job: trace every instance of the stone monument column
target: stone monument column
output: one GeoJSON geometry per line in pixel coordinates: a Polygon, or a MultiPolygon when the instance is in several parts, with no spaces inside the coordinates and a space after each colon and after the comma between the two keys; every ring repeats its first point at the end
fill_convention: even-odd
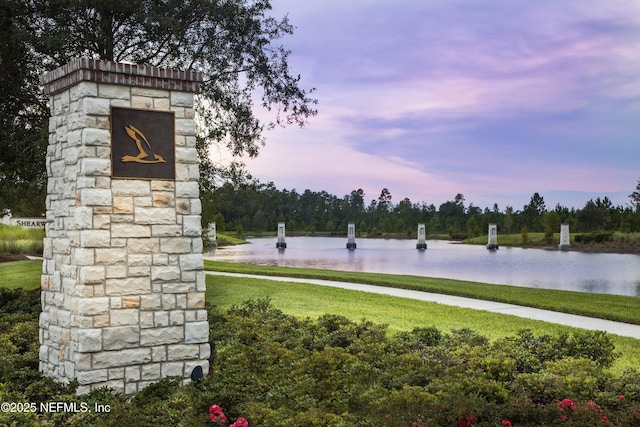
{"type": "Polygon", "coordinates": [[[347,243],[346,248],[351,250],[356,249],[357,246],[355,240],[355,224],[351,222],[348,223],[347,243]]]}
{"type": "Polygon", "coordinates": [[[280,249],[284,249],[287,247],[285,237],[285,223],[283,222],[278,222],[276,248],[280,249]]]}
{"type": "Polygon", "coordinates": [[[418,224],[417,235],[417,241],[416,248],[419,250],[426,250],[427,248],[426,237],[426,228],[424,223],[420,223],[418,224]]]}
{"type": "Polygon", "coordinates": [[[217,241],[217,233],[216,222],[213,222],[208,224],[207,235],[209,241],[209,245],[213,247],[217,247],[218,246],[217,241]]]}
{"type": "Polygon", "coordinates": [[[195,146],[194,96],[203,80],[202,73],[79,58],[45,75],[41,80],[50,99],[49,143],[46,162],[48,175],[47,218],[42,280],[42,312],[40,318],[40,370],[46,375],[64,383],[77,378],[79,395],[98,387],[107,386],[126,394],[136,393],[149,384],[168,376],[182,376],[186,381],[208,371],[210,352],[205,296],[200,214],[198,157],[195,146]]]}
{"type": "Polygon", "coordinates": [[[560,243],[558,247],[561,250],[565,250],[571,248],[570,239],[569,224],[561,224],[560,239],[560,243]]]}
{"type": "Polygon", "coordinates": [[[499,247],[497,239],[497,224],[489,224],[488,227],[488,240],[487,249],[492,250],[497,250],[499,247]]]}

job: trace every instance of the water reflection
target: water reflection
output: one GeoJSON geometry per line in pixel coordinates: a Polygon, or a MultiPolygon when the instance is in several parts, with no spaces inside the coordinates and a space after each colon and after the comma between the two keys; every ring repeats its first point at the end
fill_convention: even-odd
{"type": "Polygon", "coordinates": [[[215,249],[204,256],[212,259],[266,265],[319,268],[350,271],[401,274],[448,278],[527,287],[570,290],[591,293],[601,293],[640,296],[640,256],[625,254],[599,254],[501,247],[498,251],[489,251],[484,246],[466,245],[441,241],[428,241],[428,250],[422,251],[416,250],[414,240],[372,239],[357,239],[357,250],[346,250],[344,238],[302,237],[288,237],[286,249],[275,249],[276,238],[263,238],[249,239],[250,244],[215,249]]]}

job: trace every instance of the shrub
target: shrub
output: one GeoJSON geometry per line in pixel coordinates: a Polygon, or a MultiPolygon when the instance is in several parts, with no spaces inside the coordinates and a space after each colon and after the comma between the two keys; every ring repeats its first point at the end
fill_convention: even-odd
{"type": "Polygon", "coordinates": [[[403,349],[412,349],[417,350],[438,345],[442,342],[443,335],[437,328],[432,327],[428,328],[415,328],[410,332],[401,332],[396,335],[395,340],[397,344],[403,349]]]}
{"type": "Polygon", "coordinates": [[[594,399],[599,391],[599,386],[604,383],[606,376],[601,368],[595,362],[585,359],[578,359],[569,357],[554,361],[547,362],[542,370],[536,373],[519,375],[516,381],[517,385],[526,391],[527,396],[534,402],[542,404],[561,400],[566,397],[594,399]]]}
{"type": "Polygon", "coordinates": [[[3,315],[11,313],[23,313],[29,316],[30,319],[37,320],[41,310],[40,289],[30,290],[24,290],[20,288],[16,289],[8,289],[0,286],[0,322],[3,315]]]}
{"type": "Polygon", "coordinates": [[[585,358],[593,361],[605,368],[611,367],[617,356],[613,343],[607,334],[601,331],[578,331],[572,335],[562,334],[555,336],[544,335],[535,336],[529,329],[521,332],[515,337],[511,337],[498,340],[494,343],[494,347],[499,347],[513,356],[516,363],[516,370],[521,373],[527,373],[538,372],[544,365],[548,361],[558,360],[564,357],[585,358]]]}
{"type": "Polygon", "coordinates": [[[587,244],[596,243],[603,243],[607,242],[612,241],[614,232],[610,231],[603,231],[601,232],[596,232],[585,234],[576,234],[573,240],[577,243],[587,244]]]}
{"type": "Polygon", "coordinates": [[[640,425],[640,373],[632,369],[614,378],[606,371],[616,356],[607,334],[596,332],[537,336],[530,331],[523,331],[514,337],[506,337],[493,342],[469,329],[454,330],[448,333],[432,328],[420,328],[394,335],[388,334],[386,327],[363,320],[356,323],[340,315],[326,315],[314,320],[302,320],[286,315],[272,306],[268,299],[242,303],[225,313],[209,308],[213,354],[212,372],[199,383],[180,386],[181,378],[167,378],[146,388],[135,397],[124,397],[102,388],[80,397],[74,396],[75,384],[65,386],[41,377],[37,366],[37,317],[23,311],[0,315],[0,365],[13,366],[0,385],[0,397],[5,401],[61,401],[109,404],[110,413],[0,414],[0,424],[64,426],[83,426],[210,425],[209,410],[215,403],[230,420],[246,417],[250,426],[413,427],[432,425],[506,425],[503,421],[519,426],[557,425],[598,426],[605,418],[621,425],[640,425]]]}

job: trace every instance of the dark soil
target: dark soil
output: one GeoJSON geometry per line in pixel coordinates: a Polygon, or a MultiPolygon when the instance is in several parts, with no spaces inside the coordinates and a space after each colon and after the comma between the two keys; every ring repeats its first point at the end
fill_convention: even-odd
{"type": "Polygon", "coordinates": [[[0,262],[5,262],[16,261],[27,260],[28,258],[23,254],[0,253],[0,262]]]}

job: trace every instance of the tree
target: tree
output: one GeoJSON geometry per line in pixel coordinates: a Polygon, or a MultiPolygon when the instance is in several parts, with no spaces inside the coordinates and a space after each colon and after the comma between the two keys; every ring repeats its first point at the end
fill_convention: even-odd
{"type": "Polygon", "coordinates": [[[541,229],[541,220],[542,216],[546,211],[546,206],[543,197],[536,192],[531,198],[529,203],[523,207],[523,214],[527,222],[527,225],[532,227],[532,230],[537,230],[541,229]]]}
{"type": "Polygon", "coordinates": [[[547,244],[552,243],[554,233],[559,230],[560,222],[560,217],[557,211],[553,210],[555,211],[550,211],[544,214],[545,228],[545,240],[547,244]]]}
{"type": "Polygon", "coordinates": [[[473,238],[478,236],[480,233],[479,227],[476,218],[472,215],[467,222],[467,233],[469,238],[473,238]]]}
{"type": "Polygon", "coordinates": [[[586,231],[594,231],[599,229],[603,230],[602,225],[604,222],[605,218],[603,210],[599,208],[597,204],[591,199],[586,203],[584,208],[578,213],[578,219],[583,230],[586,231]]]}
{"type": "Polygon", "coordinates": [[[511,228],[513,225],[513,207],[508,205],[505,209],[505,216],[504,225],[506,229],[508,234],[511,232],[511,228]]]}
{"type": "Polygon", "coordinates": [[[557,203],[554,210],[558,213],[560,220],[561,223],[567,223],[571,222],[571,212],[568,208],[563,206],[559,203],[557,203]]]}
{"type": "Polygon", "coordinates": [[[330,232],[334,232],[336,227],[334,221],[331,219],[329,219],[326,224],[325,229],[325,231],[330,232]]]}
{"type": "Polygon", "coordinates": [[[638,182],[636,186],[635,191],[631,194],[629,196],[635,208],[636,212],[640,213],[640,179],[638,179],[638,182]]]}
{"type": "Polygon", "coordinates": [[[598,209],[601,211],[602,219],[601,229],[606,230],[611,229],[612,213],[617,213],[615,209],[611,200],[606,196],[602,200],[598,197],[595,202],[598,209]]]}
{"type": "MultiPolygon", "coordinates": [[[[148,65],[200,70],[207,76],[195,106],[201,126],[197,142],[204,187],[210,189],[219,177],[234,178],[242,174],[242,167],[237,161],[228,166],[214,164],[207,155],[211,143],[223,144],[235,156],[257,156],[264,141],[263,131],[277,125],[302,124],[316,112],[310,90],[301,89],[299,76],[290,71],[288,61],[290,52],[274,41],[292,33],[294,28],[286,18],[277,19],[269,15],[271,5],[269,0],[112,0],[108,1],[72,0],[2,0],[2,24],[9,19],[7,10],[20,9],[27,17],[18,21],[21,26],[15,30],[18,39],[24,46],[22,57],[2,55],[3,74],[7,72],[6,56],[10,64],[24,66],[27,74],[36,76],[75,57],[134,62],[148,65]],[[257,104],[273,114],[265,121],[258,118],[255,99],[260,98],[257,104]]],[[[30,111],[39,106],[35,100],[27,100],[20,111],[30,111]]],[[[23,168],[34,168],[32,163],[23,168]]],[[[2,144],[7,143],[3,134],[2,144]]]]}
{"type": "Polygon", "coordinates": [[[242,225],[240,224],[238,224],[236,228],[236,237],[240,238],[241,240],[244,236],[244,229],[242,225]]]}
{"type": "Polygon", "coordinates": [[[381,222],[381,227],[385,234],[386,232],[387,236],[391,231],[392,230],[392,226],[390,218],[387,215],[381,222]]]}
{"type": "Polygon", "coordinates": [[[439,207],[438,213],[442,222],[441,226],[447,229],[451,237],[462,228],[465,211],[464,202],[464,197],[462,194],[458,193],[455,197],[454,201],[449,201],[442,203],[439,207]]]}
{"type": "Polygon", "coordinates": [[[396,229],[398,232],[402,232],[406,231],[407,224],[416,224],[420,222],[418,218],[419,214],[418,206],[411,203],[410,199],[406,197],[398,203],[393,209],[392,213],[395,218],[397,218],[397,221],[402,223],[402,230],[398,229],[400,226],[396,223],[396,229]]]}
{"type": "Polygon", "coordinates": [[[225,232],[226,226],[224,218],[222,214],[218,213],[219,214],[216,214],[214,218],[214,222],[216,223],[216,230],[221,232],[225,232]]]}
{"type": "Polygon", "coordinates": [[[454,201],[448,201],[440,205],[438,212],[445,217],[455,217],[464,215],[465,208],[464,205],[464,197],[462,194],[458,193],[455,197],[454,201]]]}
{"type": "Polygon", "coordinates": [[[441,230],[441,225],[438,216],[433,216],[429,222],[427,228],[427,233],[435,234],[436,233],[441,230]]]}
{"type": "Polygon", "coordinates": [[[28,1],[0,0],[0,62],[2,69],[0,76],[0,92],[3,96],[0,109],[0,209],[11,208],[14,215],[37,216],[44,214],[44,201],[46,190],[45,156],[47,144],[48,111],[45,98],[39,84],[39,69],[43,59],[32,50],[35,35],[31,31],[34,9],[28,1]]]}
{"type": "Polygon", "coordinates": [[[377,202],[377,209],[380,211],[385,212],[385,213],[390,211],[392,206],[392,196],[388,189],[387,188],[383,188],[377,202]]]}
{"type": "Polygon", "coordinates": [[[352,209],[356,212],[360,213],[364,211],[364,191],[361,189],[351,191],[349,199],[350,204],[352,209]]]}

